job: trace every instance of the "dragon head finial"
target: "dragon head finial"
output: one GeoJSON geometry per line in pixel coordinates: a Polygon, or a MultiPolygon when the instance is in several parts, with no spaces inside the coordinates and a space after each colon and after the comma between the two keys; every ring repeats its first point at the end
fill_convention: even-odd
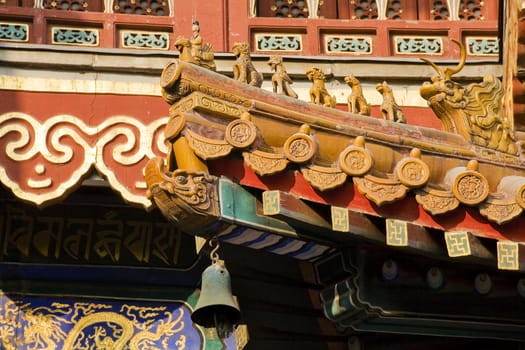
{"type": "Polygon", "coordinates": [[[424,58],[419,58],[423,61],[433,67],[438,74],[439,78],[446,80],[450,80],[452,76],[462,70],[465,64],[466,60],[466,50],[464,44],[454,39],[451,39],[451,41],[458,45],[460,49],[460,61],[455,68],[447,68],[441,69],[433,62],[429,60],[424,58]]]}

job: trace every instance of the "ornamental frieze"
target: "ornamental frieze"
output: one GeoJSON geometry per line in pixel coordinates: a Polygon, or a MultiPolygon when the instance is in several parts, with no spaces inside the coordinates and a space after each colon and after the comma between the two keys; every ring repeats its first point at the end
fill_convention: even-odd
{"type": "Polygon", "coordinates": [[[523,208],[518,204],[514,201],[510,200],[500,199],[494,196],[489,196],[485,202],[480,205],[480,213],[491,221],[501,224],[508,222],[517,217],[523,212],[523,208]]]}
{"type": "Polygon", "coordinates": [[[307,166],[301,167],[301,172],[304,177],[311,185],[313,187],[322,191],[330,190],[338,187],[344,184],[347,180],[347,176],[340,168],[336,167],[324,167],[316,165],[311,165],[307,166]]]}
{"type": "MultiPolygon", "coordinates": [[[[70,298],[55,296],[16,295],[0,293],[0,348],[17,350],[43,349],[140,349],[154,347],[158,349],[167,348],[177,350],[204,349],[206,341],[204,334],[191,320],[191,309],[185,300],[164,301],[103,299],[86,297],[70,298]]],[[[230,344],[225,348],[233,349],[230,344]]]]}
{"type": "Polygon", "coordinates": [[[120,193],[124,200],[148,208],[152,204],[146,197],[146,187],[143,176],[143,170],[148,160],[156,156],[165,156],[167,149],[163,135],[163,130],[166,124],[167,118],[156,119],[147,125],[134,118],[126,116],[116,116],[108,118],[97,125],[91,125],[72,115],[56,115],[42,122],[25,113],[11,112],[0,116],[0,181],[12,191],[17,197],[40,206],[46,205],[60,200],[75,187],[79,186],[93,168],[107,179],[112,188],[120,193]]]}
{"type": "Polygon", "coordinates": [[[365,195],[369,199],[379,206],[388,203],[392,203],[405,197],[408,191],[408,188],[391,177],[383,178],[371,175],[366,175],[363,177],[354,177],[353,180],[359,191],[365,195]]]}
{"type": "Polygon", "coordinates": [[[425,210],[433,215],[437,215],[446,213],[451,211],[455,209],[459,206],[460,202],[459,201],[450,190],[446,190],[438,189],[430,187],[425,187],[425,188],[417,190],[415,198],[416,200],[423,208],[425,210]]]}
{"type": "Polygon", "coordinates": [[[289,162],[283,154],[266,152],[257,150],[250,152],[243,152],[243,157],[246,164],[252,168],[254,172],[260,175],[270,175],[278,173],[283,171],[287,166],[289,162]]]}

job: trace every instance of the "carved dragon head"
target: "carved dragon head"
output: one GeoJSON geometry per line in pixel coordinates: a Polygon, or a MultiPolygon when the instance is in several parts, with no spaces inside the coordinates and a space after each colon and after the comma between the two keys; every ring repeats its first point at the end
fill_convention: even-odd
{"type": "Polygon", "coordinates": [[[441,69],[434,63],[426,59],[420,58],[435,69],[438,75],[431,78],[431,82],[425,82],[420,89],[421,96],[427,100],[429,105],[443,124],[443,129],[460,135],[473,144],[508,153],[516,154],[517,148],[512,126],[503,115],[502,101],[503,91],[502,85],[498,78],[492,75],[485,76],[481,83],[473,83],[466,87],[452,80],[452,76],[461,71],[465,64],[466,58],[466,51],[464,45],[458,41],[452,39],[460,48],[460,63],[454,68],[447,68],[441,69]]]}
{"type": "Polygon", "coordinates": [[[421,60],[430,65],[439,75],[431,78],[431,83],[429,82],[424,83],[420,89],[420,93],[422,97],[429,101],[429,104],[433,103],[430,100],[438,94],[443,93],[452,96],[454,95],[454,90],[463,89],[461,85],[451,80],[453,75],[461,71],[465,65],[466,59],[466,51],[464,45],[455,39],[450,39],[460,47],[460,61],[455,68],[448,68],[441,69],[433,62],[422,57],[421,60]]]}

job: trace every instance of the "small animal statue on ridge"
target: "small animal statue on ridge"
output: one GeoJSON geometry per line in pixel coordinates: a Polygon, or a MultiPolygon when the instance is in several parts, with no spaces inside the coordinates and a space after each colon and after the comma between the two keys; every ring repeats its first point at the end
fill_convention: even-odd
{"type": "Polygon", "coordinates": [[[383,83],[378,83],[376,86],[376,90],[383,95],[383,101],[380,108],[383,119],[394,121],[400,123],[406,123],[406,118],[404,114],[398,104],[396,102],[392,90],[385,80],[383,83]]]}
{"type": "Polygon", "coordinates": [[[336,99],[335,96],[331,96],[328,92],[325,86],[325,77],[324,72],[320,69],[316,67],[312,67],[307,70],[306,74],[308,79],[312,81],[313,84],[309,92],[311,101],[312,103],[329,107],[335,107],[336,103],[336,99]]]}
{"type": "Polygon", "coordinates": [[[352,89],[351,93],[348,97],[348,112],[369,116],[371,112],[371,106],[367,102],[363,94],[362,88],[359,80],[351,74],[344,78],[345,83],[352,89]]]}
{"type": "Polygon", "coordinates": [[[237,58],[233,67],[233,78],[236,80],[241,81],[253,86],[261,87],[263,82],[263,77],[262,73],[257,72],[251,60],[249,49],[249,46],[247,42],[236,42],[232,47],[232,51],[235,57],[237,58]]]}
{"type": "Polygon", "coordinates": [[[291,87],[292,81],[287,73],[283,63],[282,57],[278,55],[274,55],[269,58],[268,65],[270,66],[271,70],[275,72],[272,76],[272,86],[274,92],[295,98],[299,98],[297,94],[291,87]]]}

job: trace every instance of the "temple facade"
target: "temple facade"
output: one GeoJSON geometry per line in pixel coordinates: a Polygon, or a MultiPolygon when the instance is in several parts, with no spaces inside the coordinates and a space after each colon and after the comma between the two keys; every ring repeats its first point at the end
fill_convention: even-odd
{"type": "Polygon", "coordinates": [[[523,56],[525,6],[521,1],[431,0],[304,1],[294,0],[204,1],[154,0],[0,0],[0,350],[75,349],[325,349],[329,350],[408,349],[523,349],[525,337],[524,219],[525,187],[523,56]],[[194,316],[206,292],[211,300],[219,286],[206,290],[203,270],[219,263],[227,268],[232,298],[241,315],[226,332],[219,313],[208,323],[194,316]]]}

